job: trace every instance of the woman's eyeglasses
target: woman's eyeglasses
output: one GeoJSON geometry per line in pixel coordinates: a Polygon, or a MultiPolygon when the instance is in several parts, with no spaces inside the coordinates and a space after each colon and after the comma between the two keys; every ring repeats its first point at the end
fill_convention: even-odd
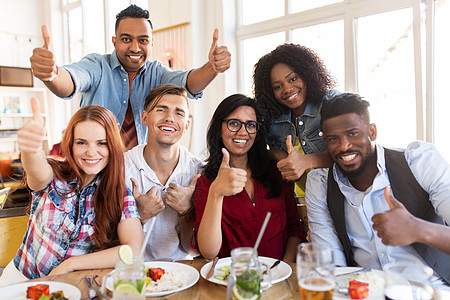
{"type": "Polygon", "coordinates": [[[246,131],[250,134],[256,134],[260,127],[260,125],[257,121],[253,121],[243,122],[238,119],[225,119],[222,121],[227,123],[227,128],[232,132],[238,132],[241,128],[244,123],[246,131]]]}

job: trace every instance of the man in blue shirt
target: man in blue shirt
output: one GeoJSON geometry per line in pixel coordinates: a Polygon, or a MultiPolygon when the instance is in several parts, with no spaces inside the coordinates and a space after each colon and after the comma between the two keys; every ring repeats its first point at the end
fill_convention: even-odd
{"type": "Polygon", "coordinates": [[[153,27],[149,17],[149,12],[135,5],[131,5],[116,15],[115,37],[111,38],[116,50],[111,54],[104,55],[96,54],[90,54],[84,57],[81,61],[61,67],[57,66],[51,47],[51,37],[46,26],[42,26],[42,33],[44,40],[44,47],[33,49],[33,54],[30,59],[34,76],[43,81],[48,88],[57,96],[66,99],[71,99],[76,93],[81,92],[81,99],[80,106],[95,104],[106,107],[115,114],[122,128],[121,134],[127,149],[131,149],[134,145],[146,143],[147,138],[147,128],[142,124],[141,115],[143,111],[144,99],[153,88],[162,84],[170,83],[184,87],[188,91],[191,98],[198,98],[202,96],[202,90],[220,73],[224,72],[230,67],[231,55],[225,46],[217,46],[219,35],[218,29],[214,31],[213,40],[208,57],[208,61],[202,67],[187,71],[174,71],[164,66],[158,61],[148,61],[153,43],[152,33],[153,27]]]}
{"type": "Polygon", "coordinates": [[[407,148],[399,151],[385,148],[375,142],[377,135],[376,125],[370,122],[368,109],[369,103],[356,94],[346,93],[334,97],[323,104],[321,111],[321,126],[328,153],[334,164],[331,169],[317,169],[309,172],[306,187],[306,201],[311,239],[320,248],[333,248],[335,263],[340,266],[360,266],[380,269],[388,263],[394,261],[407,261],[432,267],[435,272],[433,283],[437,286],[450,281],[450,229],[446,224],[450,224],[450,167],[432,144],[419,141],[409,144],[407,148]],[[392,227],[408,223],[411,225],[392,228],[385,228],[389,221],[392,227]],[[398,235],[410,238],[400,241],[398,235]],[[396,230],[398,234],[396,238],[391,230],[396,230]]]}

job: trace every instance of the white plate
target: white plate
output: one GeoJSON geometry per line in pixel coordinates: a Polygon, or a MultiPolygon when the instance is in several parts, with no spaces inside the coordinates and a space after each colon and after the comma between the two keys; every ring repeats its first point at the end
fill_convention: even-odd
{"type": "Polygon", "coordinates": [[[27,299],[26,296],[28,286],[34,286],[38,284],[45,284],[49,285],[49,292],[52,293],[58,291],[63,291],[65,297],[71,300],[80,300],[81,296],[80,290],[76,287],[72,285],[65,283],[60,282],[44,281],[27,281],[27,282],[15,284],[1,288],[0,289],[0,294],[2,299],[15,300],[23,300],[27,299]]]}
{"type": "MultiPolygon", "coordinates": [[[[365,298],[365,300],[372,300],[385,299],[384,294],[384,283],[380,290],[374,290],[369,287],[369,297],[365,298]]],[[[336,277],[336,281],[339,286],[343,287],[348,287],[348,285],[346,286],[345,285],[348,281],[352,279],[355,275],[349,274],[351,275],[344,275],[336,277]]],[[[344,273],[356,271],[363,268],[357,267],[336,267],[335,270],[335,275],[343,274],[344,273]]],[[[336,291],[333,294],[333,299],[340,300],[344,300],[351,299],[351,297],[344,295],[336,291]]],[[[380,270],[371,270],[370,272],[383,278],[384,278],[384,273],[380,270]]]]}
{"type": "MultiPolygon", "coordinates": [[[[163,261],[153,261],[149,262],[145,262],[146,268],[156,268],[158,267],[163,269],[167,272],[184,272],[187,274],[188,280],[185,285],[177,289],[157,292],[146,292],[146,297],[158,297],[170,294],[184,290],[189,288],[195,284],[199,279],[199,273],[196,269],[191,266],[182,263],[163,261]]],[[[106,281],[106,286],[109,290],[113,291],[113,285],[112,278],[108,277],[106,281]]]]}
{"type": "MultiPolygon", "coordinates": [[[[279,265],[271,270],[272,280],[272,284],[280,282],[288,278],[292,274],[292,270],[290,266],[285,262],[281,261],[279,265]]],[[[227,281],[219,280],[213,276],[210,278],[205,278],[208,272],[212,263],[213,262],[209,262],[203,266],[200,271],[201,276],[205,279],[211,282],[222,285],[227,285],[227,281]]],[[[219,259],[215,267],[215,270],[219,270],[223,266],[231,265],[231,257],[227,257],[219,259]]],[[[273,258],[259,256],[258,260],[263,263],[270,267],[277,260],[273,258]]]]}

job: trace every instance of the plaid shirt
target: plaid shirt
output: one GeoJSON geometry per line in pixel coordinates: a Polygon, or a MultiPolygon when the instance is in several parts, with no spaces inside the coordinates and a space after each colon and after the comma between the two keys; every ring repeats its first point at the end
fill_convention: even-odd
{"type": "MultiPolygon", "coordinates": [[[[66,182],[54,177],[51,183],[41,191],[32,192],[33,199],[28,227],[14,260],[15,267],[28,278],[32,279],[47,275],[64,260],[72,256],[77,256],[87,254],[93,251],[95,244],[94,236],[95,216],[93,204],[93,195],[100,182],[99,176],[79,193],[72,193],[62,198],[56,191],[63,192],[67,191],[76,184],[75,180],[66,182]]],[[[133,217],[139,217],[135,201],[130,191],[127,188],[121,220],[133,217]]]]}

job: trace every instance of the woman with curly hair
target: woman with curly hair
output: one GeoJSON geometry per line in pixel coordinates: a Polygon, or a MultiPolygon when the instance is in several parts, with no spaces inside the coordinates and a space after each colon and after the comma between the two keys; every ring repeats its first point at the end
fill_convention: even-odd
{"type": "Polygon", "coordinates": [[[207,142],[209,155],[204,173],[198,180],[194,195],[196,218],[194,226],[194,233],[200,253],[206,258],[210,259],[216,256],[228,258],[232,249],[246,246],[253,247],[267,212],[271,211],[272,215],[258,249],[259,255],[295,262],[296,245],[305,240],[305,235],[299,217],[291,185],[282,182],[280,174],[271,160],[266,149],[264,130],[260,126],[260,118],[257,112],[255,100],[237,93],[228,97],[221,102],[214,113],[207,132],[207,142]]]}
{"type": "MultiPolygon", "coordinates": [[[[264,119],[264,124],[268,131],[266,141],[272,157],[278,161],[277,166],[286,181],[297,181],[308,169],[331,166],[331,161],[326,152],[326,146],[320,131],[320,111],[323,101],[337,94],[337,90],[331,90],[335,85],[335,81],[317,54],[307,47],[294,44],[283,44],[261,58],[255,65],[253,77],[254,83],[254,94],[264,119]]],[[[298,183],[303,191],[306,175],[298,183]]],[[[304,196],[303,192],[296,188],[297,196],[304,196]]]]}
{"type": "Polygon", "coordinates": [[[63,136],[62,145],[65,161],[46,159],[42,149],[42,143],[45,132],[43,119],[40,115],[39,105],[36,99],[32,99],[33,118],[20,129],[18,135],[18,143],[28,186],[32,191],[32,200],[27,231],[14,259],[6,267],[0,280],[0,285],[4,285],[48,275],[55,275],[77,270],[114,267],[118,257],[118,244],[129,244],[137,254],[144,239],[135,200],[125,185],[123,145],[115,116],[104,107],[93,105],[86,106],[78,110],[72,117],[63,136]]]}

